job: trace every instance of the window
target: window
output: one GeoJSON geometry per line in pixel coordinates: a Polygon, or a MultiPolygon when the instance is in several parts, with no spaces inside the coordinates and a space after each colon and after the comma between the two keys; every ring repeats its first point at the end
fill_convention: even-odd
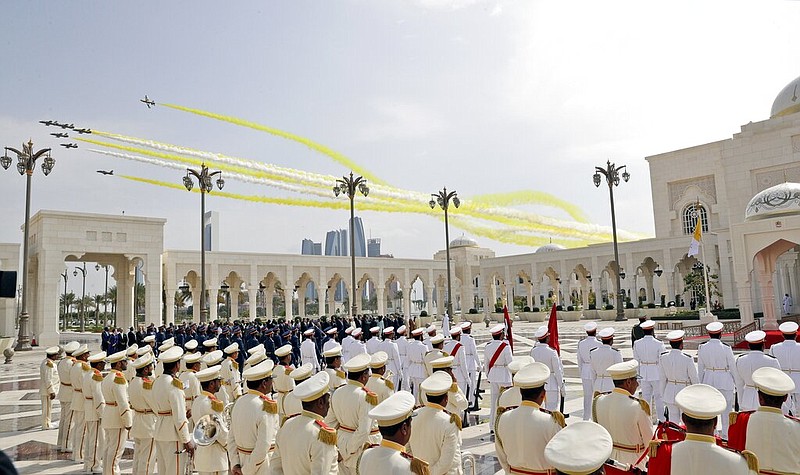
{"type": "Polygon", "coordinates": [[[708,218],[706,208],[701,204],[690,204],[684,209],[683,216],[683,230],[684,234],[688,235],[693,233],[696,225],[698,214],[702,222],[702,232],[708,232],[708,218]]]}

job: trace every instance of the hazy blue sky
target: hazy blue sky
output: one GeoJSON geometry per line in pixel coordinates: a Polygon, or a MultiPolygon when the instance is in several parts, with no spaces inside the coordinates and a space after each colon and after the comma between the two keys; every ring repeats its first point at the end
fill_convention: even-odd
{"type": "MultiPolygon", "coordinates": [[[[800,1],[713,2],[441,1],[292,0],[274,1],[2,2],[3,32],[0,42],[0,144],[17,147],[31,136],[38,147],[53,146],[57,165],[49,178],[35,172],[32,208],[165,217],[167,248],[198,248],[199,196],[96,175],[96,168],[180,183],[181,172],[76,150],[64,150],[37,120],[50,119],[338,176],[349,171],[303,146],[258,132],[160,107],[149,110],[137,101],[146,93],[153,99],[240,117],[305,136],[341,152],[396,186],[423,192],[455,188],[461,196],[527,189],[547,191],[582,208],[595,223],[610,225],[607,192],[592,185],[593,167],[611,159],[628,166],[633,179],[618,189],[618,224],[628,230],[652,233],[653,220],[646,156],[727,138],[747,122],[767,119],[774,96],[800,73],[797,35],[800,1]]],[[[347,212],[259,205],[210,196],[208,207],[221,213],[221,250],[299,253],[302,238],[322,241],[327,230],[346,226],[347,212]]],[[[427,216],[361,213],[367,233],[383,238],[383,250],[399,257],[429,258],[444,245],[442,223],[427,216]]],[[[21,242],[25,182],[13,169],[0,174],[0,242],[21,242]]],[[[225,191],[284,196],[281,192],[229,180],[225,191]]],[[[533,250],[478,238],[479,243],[506,255],[533,250]]]]}

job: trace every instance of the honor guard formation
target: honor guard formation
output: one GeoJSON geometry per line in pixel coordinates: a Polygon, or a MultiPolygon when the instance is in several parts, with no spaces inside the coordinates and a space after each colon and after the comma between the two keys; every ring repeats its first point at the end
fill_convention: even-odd
{"type": "Polygon", "coordinates": [[[615,330],[589,322],[575,352],[583,393],[583,421],[563,415],[565,388],[564,363],[546,325],[533,332],[530,355],[514,355],[503,324],[492,326],[488,343],[477,345],[469,322],[422,329],[398,316],[287,322],[153,326],[124,334],[104,332],[101,351],[94,353],[77,341],[47,349],[40,367],[43,430],[51,427],[52,402],[57,396],[61,409],[57,448],[82,465],[83,473],[119,474],[122,453],[133,441],[133,474],[365,474],[464,474],[467,456],[462,449],[462,432],[472,411],[477,409],[482,377],[490,388],[489,430],[498,463],[506,474],[760,474],[767,475],[800,474],[800,421],[794,416],[800,408],[800,347],[797,342],[798,324],[788,320],[778,327],[784,340],[765,351],[765,331],[752,331],[744,337],[750,350],[737,355],[722,340],[723,324],[715,321],[705,326],[708,336],[694,357],[683,352],[684,330],[672,330],[662,339],[655,338],[655,322],[642,318],[632,331],[633,359],[625,360],[614,345],[615,330]]]}

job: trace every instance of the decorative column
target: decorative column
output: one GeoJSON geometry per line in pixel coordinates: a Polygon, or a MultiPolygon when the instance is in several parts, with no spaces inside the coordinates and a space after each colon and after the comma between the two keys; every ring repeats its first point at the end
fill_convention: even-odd
{"type": "Polygon", "coordinates": [[[335,290],[337,285],[327,286],[326,293],[327,307],[328,314],[332,315],[336,313],[335,300],[335,290]]]}
{"type": "Polygon", "coordinates": [[[298,313],[301,318],[306,318],[306,311],[305,304],[306,299],[307,285],[300,285],[297,291],[298,301],[298,313]]]}
{"type": "Polygon", "coordinates": [[[405,316],[409,316],[411,313],[411,286],[403,288],[403,311],[405,316]]]}
{"type": "Polygon", "coordinates": [[[265,301],[265,318],[270,319],[274,319],[274,297],[275,291],[274,282],[264,289],[265,301]]]}
{"type": "MultiPolygon", "coordinates": [[[[197,288],[193,288],[192,292],[193,312],[192,319],[193,323],[200,323],[201,308],[200,305],[200,290],[197,288]]],[[[118,282],[118,290],[119,288],[119,280],[118,282]]]]}
{"type": "Polygon", "coordinates": [[[380,285],[376,286],[376,290],[377,310],[379,315],[386,315],[385,287],[385,283],[384,285],[380,285]]]}
{"type": "MultiPolygon", "coordinates": [[[[218,317],[218,294],[219,296],[218,286],[214,286],[213,288],[207,288],[208,301],[209,305],[209,317],[210,321],[215,321],[218,317]]],[[[215,280],[211,282],[217,282],[215,280]]]]}
{"type": "Polygon", "coordinates": [[[165,324],[175,323],[175,295],[176,289],[167,287],[165,290],[166,297],[165,302],[165,324]]]}
{"type": "Polygon", "coordinates": [[[235,320],[238,319],[238,312],[240,291],[238,285],[236,288],[232,287],[229,288],[230,298],[230,309],[229,311],[231,320],[235,320]]]}
{"type": "Polygon", "coordinates": [[[248,298],[250,319],[251,321],[258,317],[257,311],[258,303],[258,292],[259,290],[258,285],[252,285],[248,287],[248,298]]]}
{"type": "Polygon", "coordinates": [[[294,319],[293,307],[294,295],[294,291],[293,287],[291,288],[284,288],[283,292],[284,296],[285,313],[287,321],[294,319]]]}

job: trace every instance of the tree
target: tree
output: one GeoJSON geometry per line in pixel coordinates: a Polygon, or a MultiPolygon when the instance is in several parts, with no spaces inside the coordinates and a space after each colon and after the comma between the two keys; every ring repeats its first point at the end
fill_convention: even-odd
{"type": "MultiPolygon", "coordinates": [[[[705,305],[705,280],[702,265],[697,268],[692,268],[693,271],[684,276],[684,281],[685,291],[691,292],[695,298],[698,305],[705,305]]],[[[722,295],[718,288],[718,275],[710,273],[710,269],[708,269],[708,280],[709,298],[721,297],[722,295]]]]}
{"type": "Polygon", "coordinates": [[[63,320],[64,330],[69,326],[69,316],[71,313],[72,306],[76,304],[76,298],[74,293],[70,292],[65,294],[61,294],[60,303],[64,311],[63,320]]]}

